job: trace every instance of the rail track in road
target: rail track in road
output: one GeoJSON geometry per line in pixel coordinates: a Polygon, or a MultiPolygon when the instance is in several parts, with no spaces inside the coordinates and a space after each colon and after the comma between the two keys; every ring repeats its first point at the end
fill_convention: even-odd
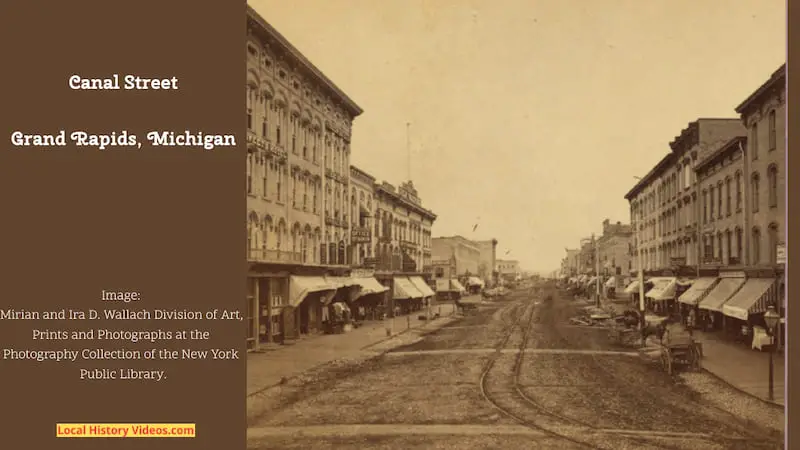
{"type": "MultiPolygon", "coordinates": [[[[729,411],[706,402],[702,402],[698,405],[717,411],[735,422],[738,426],[735,430],[731,429],[730,432],[736,432],[739,436],[735,437],[728,434],[712,433],[704,440],[710,440],[716,442],[727,442],[732,446],[738,447],[744,445],[748,448],[780,448],[783,444],[782,440],[778,441],[772,436],[750,431],[750,424],[729,411]]],[[[627,385],[619,381],[616,375],[609,371],[605,364],[599,361],[596,355],[590,354],[593,368],[597,370],[605,380],[609,380],[622,391],[629,389],[627,385]]],[[[545,323],[556,338],[563,344],[569,346],[570,342],[555,323],[545,323]]],[[[558,415],[562,420],[593,429],[597,429],[597,427],[584,421],[562,415],[558,415]]],[[[651,402],[659,400],[653,394],[645,390],[638,393],[650,397],[651,402]]],[[[524,396],[533,403],[537,403],[531,399],[520,390],[520,395],[524,396]]],[[[520,351],[519,356],[520,364],[524,356],[524,351],[520,351]]],[[[663,444],[659,444],[660,448],[674,448],[663,444]]],[[[558,296],[560,292],[553,292],[558,296]]]]}
{"type": "MultiPolygon", "coordinates": [[[[631,430],[606,430],[584,421],[554,412],[532,398],[523,391],[519,380],[526,349],[533,329],[533,321],[536,305],[529,297],[528,301],[517,299],[515,303],[509,306],[504,316],[512,315],[512,319],[507,326],[507,331],[482,372],[479,386],[483,397],[499,412],[525,426],[584,448],[619,448],[613,441],[621,441],[633,444],[635,448],[656,448],[673,450],[686,447],[669,445],[662,441],[672,439],[684,439],[688,442],[705,441],[709,444],[727,442],[726,448],[755,448],[760,447],[775,448],[775,442],[759,436],[752,436],[740,438],[731,438],[727,436],[693,433],[639,432],[631,430]],[[490,387],[490,382],[497,382],[496,366],[502,355],[501,350],[507,346],[511,338],[518,329],[523,335],[509,374],[501,375],[499,393],[490,387]],[[605,437],[603,445],[580,439],[555,430],[566,425],[581,429],[596,438],[605,437]],[[535,414],[535,422],[529,415],[535,414]],[[662,442],[653,442],[660,438],[662,442]]],[[[592,354],[592,360],[604,373],[604,377],[616,382],[616,377],[605,369],[592,354]]],[[[557,337],[565,341],[567,340],[553,327],[557,337]]]]}

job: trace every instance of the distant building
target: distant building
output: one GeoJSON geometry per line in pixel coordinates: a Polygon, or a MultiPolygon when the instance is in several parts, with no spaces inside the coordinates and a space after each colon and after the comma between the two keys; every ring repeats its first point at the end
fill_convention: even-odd
{"type": "Polygon", "coordinates": [[[633,264],[631,255],[632,226],[618,222],[611,224],[609,218],[603,221],[603,233],[597,240],[597,249],[599,257],[600,273],[605,276],[626,276],[632,271],[636,270],[633,264]]]}
{"type": "Polygon", "coordinates": [[[376,236],[374,232],[376,224],[375,215],[377,203],[374,198],[375,194],[375,178],[363,170],[351,165],[350,170],[350,215],[351,220],[350,229],[350,247],[351,263],[352,267],[375,268],[377,261],[375,257],[376,245],[376,236]]]}
{"type": "Polygon", "coordinates": [[[451,261],[457,277],[475,276],[479,273],[479,269],[481,262],[481,252],[478,246],[473,242],[461,236],[453,236],[449,237],[437,237],[432,239],[432,243],[433,259],[437,261],[451,261]]]}
{"type": "Polygon", "coordinates": [[[376,185],[375,194],[378,202],[377,206],[375,226],[375,235],[379,236],[375,253],[379,260],[378,264],[381,271],[412,272],[423,272],[430,263],[432,255],[431,229],[437,216],[431,211],[424,207],[412,182],[409,181],[401,184],[398,188],[386,182],[376,185]]]}
{"type": "Polygon", "coordinates": [[[480,278],[490,285],[496,284],[497,282],[498,272],[496,254],[496,250],[498,242],[495,238],[489,240],[473,241],[480,251],[480,260],[477,275],[480,278]]]}
{"type": "Polygon", "coordinates": [[[518,261],[514,260],[510,260],[498,259],[496,261],[496,265],[500,278],[506,281],[513,281],[517,279],[521,276],[520,266],[518,261]]]}

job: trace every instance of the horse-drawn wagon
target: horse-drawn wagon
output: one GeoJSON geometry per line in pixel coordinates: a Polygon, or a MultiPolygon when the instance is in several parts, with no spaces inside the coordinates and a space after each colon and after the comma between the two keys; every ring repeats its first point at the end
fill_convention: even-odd
{"type": "Polygon", "coordinates": [[[674,324],[666,328],[661,339],[661,362],[664,369],[668,374],[672,375],[677,366],[686,367],[692,369],[700,369],[701,352],[700,345],[694,339],[691,333],[679,325],[674,324]]]}

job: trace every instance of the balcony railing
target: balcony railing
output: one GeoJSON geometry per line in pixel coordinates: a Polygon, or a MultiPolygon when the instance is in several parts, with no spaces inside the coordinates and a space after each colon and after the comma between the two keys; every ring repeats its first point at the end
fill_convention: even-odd
{"type": "Polygon", "coordinates": [[[298,252],[278,250],[250,249],[248,252],[248,261],[278,263],[300,263],[307,262],[308,257],[304,258],[302,252],[298,252]]]}

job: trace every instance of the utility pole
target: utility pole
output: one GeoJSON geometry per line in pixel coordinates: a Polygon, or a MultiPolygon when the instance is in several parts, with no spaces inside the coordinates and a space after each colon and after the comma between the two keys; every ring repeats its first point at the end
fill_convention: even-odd
{"type": "MultiPolygon", "coordinates": [[[[642,347],[646,346],[644,330],[646,326],[645,315],[644,283],[643,269],[642,250],[639,225],[639,220],[636,220],[636,235],[637,256],[638,276],[639,298],[640,320],[640,328],[642,339],[642,347]]],[[[637,214],[641,213],[637,210],[637,214]]]]}
{"type": "Polygon", "coordinates": [[[599,309],[600,305],[600,282],[599,259],[599,255],[598,244],[593,232],[592,239],[594,252],[595,272],[596,280],[595,278],[596,292],[596,305],[599,309]]]}
{"type": "Polygon", "coordinates": [[[407,122],[406,127],[406,136],[407,164],[407,175],[409,182],[411,179],[411,157],[410,134],[410,122],[407,122]]]}

